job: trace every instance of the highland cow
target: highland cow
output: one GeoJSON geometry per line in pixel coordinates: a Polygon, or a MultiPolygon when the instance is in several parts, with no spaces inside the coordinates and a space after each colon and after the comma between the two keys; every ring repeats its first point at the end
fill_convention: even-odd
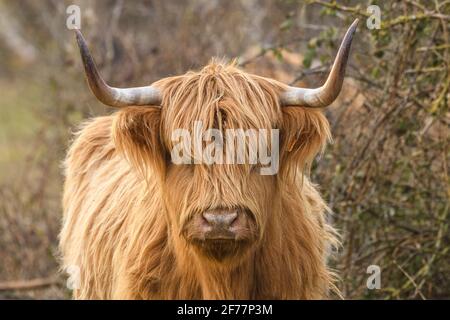
{"type": "Polygon", "coordinates": [[[80,271],[80,282],[73,295],[79,299],[308,299],[327,298],[335,286],[335,278],[327,263],[330,246],[337,244],[336,233],[325,217],[329,210],[308,175],[312,160],[330,138],[329,125],[321,110],[335,100],[341,89],[352,39],[357,24],[356,20],[346,33],[328,78],[322,88],[312,89],[291,87],[274,80],[246,73],[234,64],[214,60],[200,71],[163,79],[147,87],[121,89],[111,87],[103,81],[88,50],[81,33],[77,30],[77,39],[90,88],[102,103],[122,109],[112,115],[96,118],[86,122],[76,136],[65,161],[64,211],[60,248],[64,267],[77,266],[80,271]],[[223,132],[228,129],[279,129],[279,171],[274,175],[260,175],[255,163],[223,164],[208,164],[202,163],[176,164],[171,161],[172,133],[179,128],[190,130],[197,120],[207,128],[223,132]]]}

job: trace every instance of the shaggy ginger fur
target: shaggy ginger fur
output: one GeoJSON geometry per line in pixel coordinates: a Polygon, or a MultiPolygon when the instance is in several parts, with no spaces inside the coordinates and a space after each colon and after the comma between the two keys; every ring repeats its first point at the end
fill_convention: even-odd
{"type": "Polygon", "coordinates": [[[64,267],[79,266],[81,273],[80,288],[74,291],[74,298],[81,299],[306,299],[326,298],[330,289],[335,289],[333,275],[326,265],[329,246],[336,243],[334,230],[325,222],[326,206],[314,186],[304,174],[313,158],[329,138],[329,125],[321,111],[296,107],[280,107],[277,96],[287,87],[277,81],[248,74],[229,64],[213,61],[201,71],[161,80],[154,84],[163,91],[163,107],[127,107],[109,116],[96,118],[86,123],[78,133],[67,155],[65,173],[63,226],[60,237],[60,247],[64,267]],[[228,128],[280,128],[280,172],[273,176],[262,176],[250,165],[174,165],[170,163],[171,133],[176,128],[191,129],[195,120],[202,120],[206,127],[224,130],[228,128]],[[251,210],[258,230],[257,239],[230,259],[217,262],[188,241],[183,233],[183,226],[194,215],[216,206],[228,207],[243,206],[251,210]]]}

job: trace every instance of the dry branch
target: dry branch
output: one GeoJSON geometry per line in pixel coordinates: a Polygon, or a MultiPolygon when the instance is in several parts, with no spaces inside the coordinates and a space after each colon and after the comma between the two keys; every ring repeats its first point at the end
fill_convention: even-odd
{"type": "Polygon", "coordinates": [[[28,280],[22,280],[12,281],[0,283],[0,291],[26,290],[32,290],[47,287],[58,283],[58,278],[56,277],[50,277],[48,278],[39,278],[28,280]]]}

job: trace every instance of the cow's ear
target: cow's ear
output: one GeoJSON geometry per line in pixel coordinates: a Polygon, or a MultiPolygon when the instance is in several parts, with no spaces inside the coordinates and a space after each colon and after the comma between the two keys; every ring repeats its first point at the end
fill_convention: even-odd
{"type": "Polygon", "coordinates": [[[121,110],[115,114],[112,131],[112,137],[118,152],[122,154],[130,163],[136,169],[147,179],[152,173],[163,177],[165,169],[165,154],[160,137],[160,127],[161,109],[149,107],[148,108],[140,107],[128,107],[121,110]]]}
{"type": "Polygon", "coordinates": [[[324,149],[326,142],[331,140],[331,135],[328,121],[321,110],[293,107],[282,107],[283,116],[280,151],[281,160],[287,165],[283,166],[289,171],[299,166],[303,169],[309,169],[312,162],[317,153],[324,149]]]}

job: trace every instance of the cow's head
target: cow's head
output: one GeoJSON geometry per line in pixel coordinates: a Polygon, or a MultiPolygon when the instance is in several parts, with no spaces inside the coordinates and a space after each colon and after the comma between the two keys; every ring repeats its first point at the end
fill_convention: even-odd
{"type": "Polygon", "coordinates": [[[322,87],[313,89],[291,87],[273,80],[245,73],[233,64],[226,64],[214,61],[200,71],[163,79],[147,87],[121,89],[108,86],[101,78],[91,57],[81,33],[77,30],[77,38],[90,88],[100,101],[113,107],[124,107],[116,116],[112,131],[116,147],[145,178],[157,180],[159,188],[150,187],[148,193],[161,193],[173,242],[192,248],[197,255],[216,262],[237,261],[231,257],[243,257],[263,239],[268,224],[283,222],[272,219],[274,212],[282,212],[280,192],[290,193],[290,180],[303,169],[323,146],[329,136],[328,124],[320,109],[332,103],[339,94],[343,82],[346,63],[357,21],[355,21],[346,33],[328,78],[322,87]],[[230,128],[247,132],[254,130],[259,138],[266,138],[266,144],[251,144],[248,135],[244,143],[245,161],[238,163],[226,160],[230,150],[225,147],[231,138],[226,134],[230,128]],[[262,174],[263,164],[259,162],[251,162],[248,155],[253,151],[272,154],[277,146],[279,151],[279,171],[262,174]],[[216,136],[194,142],[197,137],[196,125],[200,125],[203,134],[209,129],[223,138],[220,142],[216,136]],[[182,164],[174,160],[173,150],[182,143],[182,164]],[[191,140],[181,142],[183,135],[174,134],[180,129],[185,130],[191,140]],[[272,129],[279,129],[279,140],[271,140],[272,129]],[[205,152],[218,161],[204,161],[205,152]],[[222,156],[217,158],[218,150],[223,151],[222,156]]]}

